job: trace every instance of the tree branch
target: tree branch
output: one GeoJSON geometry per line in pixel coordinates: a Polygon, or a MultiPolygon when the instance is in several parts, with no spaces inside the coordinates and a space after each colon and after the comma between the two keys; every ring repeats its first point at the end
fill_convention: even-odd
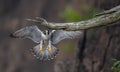
{"type": "Polygon", "coordinates": [[[98,14],[97,13],[97,17],[84,21],[77,22],[65,23],[54,23],[48,22],[44,19],[42,18],[38,18],[38,17],[35,19],[28,19],[26,20],[36,22],[51,29],[57,29],[72,30],[82,30],[96,27],[105,26],[113,23],[120,20],[120,5],[111,9],[98,14]]]}

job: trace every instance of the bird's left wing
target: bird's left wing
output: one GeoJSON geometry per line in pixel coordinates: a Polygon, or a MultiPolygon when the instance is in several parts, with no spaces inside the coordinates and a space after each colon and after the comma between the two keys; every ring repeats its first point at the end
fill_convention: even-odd
{"type": "Polygon", "coordinates": [[[52,34],[51,38],[52,44],[56,44],[62,40],[64,39],[68,39],[79,38],[81,33],[83,32],[79,31],[67,31],[61,30],[57,30],[52,34]]]}
{"type": "Polygon", "coordinates": [[[41,39],[42,35],[41,36],[42,32],[38,27],[34,25],[35,26],[28,26],[21,29],[12,34],[12,37],[23,38],[28,38],[32,40],[37,43],[39,43],[41,39]]]}

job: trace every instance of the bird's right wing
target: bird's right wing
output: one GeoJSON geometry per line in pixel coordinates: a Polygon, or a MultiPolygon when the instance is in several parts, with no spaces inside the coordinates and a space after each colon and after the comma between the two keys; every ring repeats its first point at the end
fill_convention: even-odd
{"type": "Polygon", "coordinates": [[[68,39],[79,38],[81,33],[83,32],[79,31],[70,31],[60,30],[56,30],[52,35],[51,39],[52,43],[52,44],[56,44],[62,40],[64,39],[68,39]]]}
{"type": "Polygon", "coordinates": [[[16,32],[12,34],[12,37],[21,38],[28,38],[32,40],[37,43],[39,43],[41,39],[42,35],[42,32],[38,27],[34,25],[35,26],[28,26],[16,31],[16,32]]]}

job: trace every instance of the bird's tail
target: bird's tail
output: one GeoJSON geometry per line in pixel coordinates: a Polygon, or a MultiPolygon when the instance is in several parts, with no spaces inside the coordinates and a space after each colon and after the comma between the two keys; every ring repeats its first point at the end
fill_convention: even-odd
{"type": "Polygon", "coordinates": [[[33,55],[34,53],[34,57],[35,55],[38,59],[43,60],[49,60],[54,58],[58,52],[59,51],[58,48],[54,47],[56,46],[51,45],[51,47],[47,46],[44,48],[40,49],[40,45],[35,46],[32,50],[31,48],[33,55]]]}

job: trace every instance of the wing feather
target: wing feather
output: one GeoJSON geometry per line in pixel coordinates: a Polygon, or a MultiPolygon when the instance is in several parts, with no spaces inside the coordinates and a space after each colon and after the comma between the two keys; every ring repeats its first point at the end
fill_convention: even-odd
{"type": "Polygon", "coordinates": [[[21,29],[12,34],[14,37],[23,38],[28,38],[32,40],[37,43],[39,43],[41,39],[41,36],[42,32],[38,27],[34,25],[35,26],[28,26],[21,29]]]}
{"type": "Polygon", "coordinates": [[[56,30],[52,35],[51,39],[52,43],[52,44],[56,44],[62,40],[67,39],[79,38],[81,33],[83,32],[79,31],[68,31],[60,30],[56,30]]]}

